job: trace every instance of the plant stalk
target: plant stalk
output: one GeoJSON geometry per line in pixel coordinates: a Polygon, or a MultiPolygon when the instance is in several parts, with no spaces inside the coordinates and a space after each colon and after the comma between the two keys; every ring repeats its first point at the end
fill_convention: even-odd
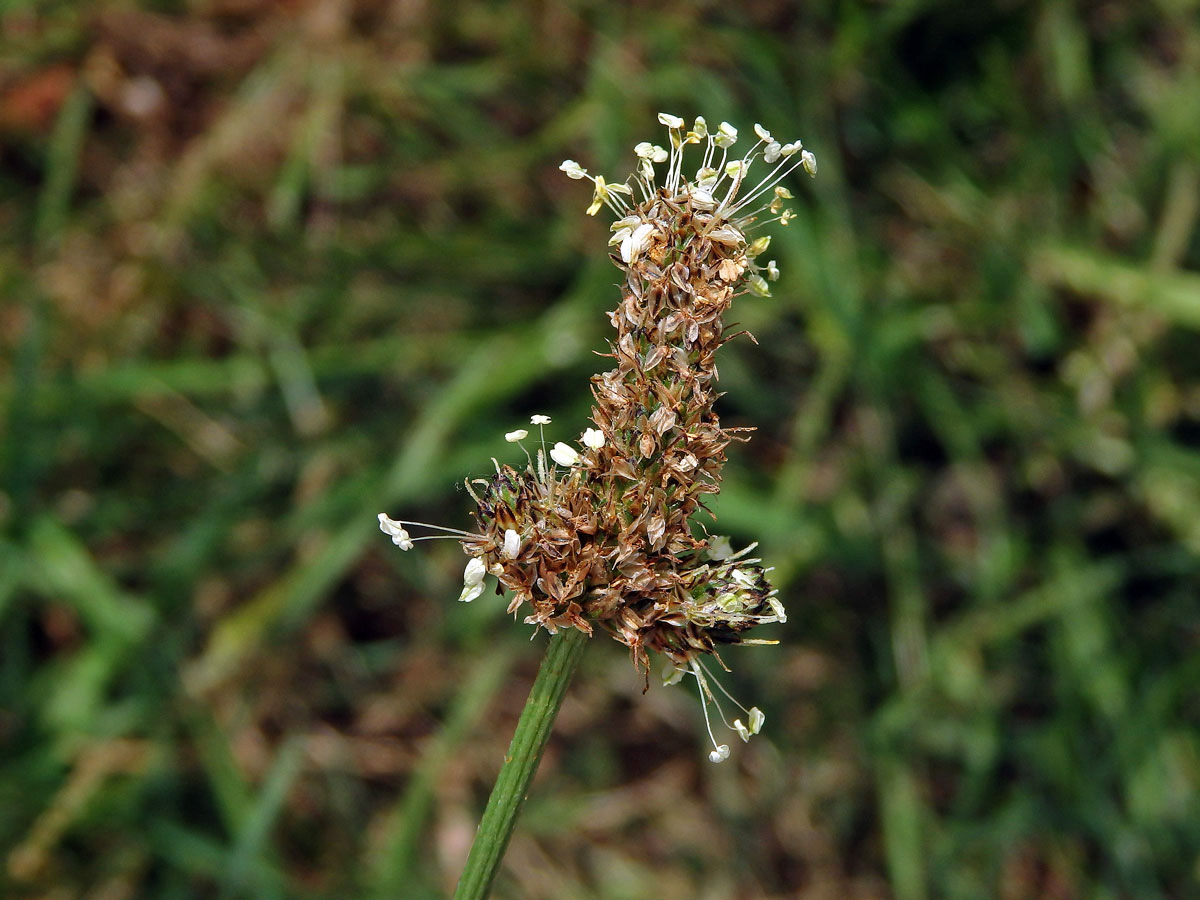
{"type": "Polygon", "coordinates": [[[484,812],[454,896],[454,900],[484,900],[488,895],[505,852],[532,778],[538,767],[554,722],[589,635],[569,627],[551,637],[548,648],[519,720],[513,737],[484,812]]]}

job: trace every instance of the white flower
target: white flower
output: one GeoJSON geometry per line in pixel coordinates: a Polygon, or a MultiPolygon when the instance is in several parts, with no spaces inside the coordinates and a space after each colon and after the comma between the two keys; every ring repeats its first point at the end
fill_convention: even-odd
{"type": "Polygon", "coordinates": [[[569,178],[577,180],[587,177],[587,172],[575,160],[567,159],[562,162],[559,167],[561,171],[567,174],[569,178]]]}
{"type": "Polygon", "coordinates": [[[531,415],[530,423],[538,426],[546,425],[551,423],[551,417],[540,414],[531,415]]]}
{"type": "Polygon", "coordinates": [[[667,160],[669,155],[663,147],[643,141],[634,146],[635,155],[645,163],[661,163],[667,160]]]}
{"type": "Polygon", "coordinates": [[[483,583],[473,585],[465,586],[460,594],[459,601],[468,603],[472,601],[482,594],[483,590],[483,583]]]}
{"type": "Polygon", "coordinates": [[[528,431],[524,429],[519,429],[505,433],[505,441],[512,443],[520,441],[524,439],[528,436],[528,431]]]}
{"type": "Polygon", "coordinates": [[[521,539],[519,534],[513,529],[506,529],[504,536],[503,546],[502,551],[503,555],[510,559],[514,559],[519,555],[521,547],[521,539]]]}
{"type": "Polygon", "coordinates": [[[744,176],[744,172],[748,167],[748,163],[741,160],[729,162],[725,168],[725,172],[730,178],[737,179],[744,176]]]}
{"type": "Polygon", "coordinates": [[[708,555],[711,559],[718,560],[722,560],[734,555],[729,536],[715,535],[710,537],[709,542],[708,555]]]}
{"type": "Polygon", "coordinates": [[[605,442],[605,437],[602,431],[588,427],[583,434],[581,440],[587,446],[593,449],[597,450],[604,446],[605,442]]]}
{"type": "Polygon", "coordinates": [[[733,726],[744,742],[748,742],[751,736],[759,733],[765,721],[765,717],[761,710],[757,707],[752,707],[748,712],[749,722],[748,726],[739,719],[734,720],[733,726]]]}
{"type": "Polygon", "coordinates": [[[773,142],[771,134],[762,126],[757,123],[754,126],[754,132],[762,141],[769,144],[773,142]]]}
{"type": "Polygon", "coordinates": [[[409,533],[405,530],[400,522],[390,519],[385,513],[379,513],[378,520],[381,531],[391,537],[394,544],[403,551],[411,550],[414,545],[409,533]]]}
{"type": "Polygon", "coordinates": [[[464,571],[464,585],[474,585],[482,582],[486,569],[481,559],[474,557],[469,559],[464,571]]]}
{"type": "Polygon", "coordinates": [[[706,120],[701,116],[697,116],[693,126],[693,132],[700,138],[705,138],[708,134],[708,130],[706,120]]]}
{"type": "Polygon", "coordinates": [[[766,269],[767,273],[767,277],[769,281],[777,281],[779,277],[780,273],[777,267],[775,259],[768,262],[766,269]]]}
{"type": "Polygon", "coordinates": [[[480,559],[472,557],[466,565],[464,573],[464,587],[458,599],[461,602],[470,602],[477,598],[483,591],[483,579],[486,572],[486,567],[480,559]]]}
{"type": "Polygon", "coordinates": [[[578,464],[580,458],[578,452],[563,442],[557,442],[550,451],[551,458],[558,464],[569,467],[578,464]]]}
{"type": "Polygon", "coordinates": [[[801,155],[802,165],[806,172],[811,176],[815,176],[817,172],[817,163],[814,155],[809,150],[804,150],[801,155]]]}
{"type": "Polygon", "coordinates": [[[619,245],[638,225],[642,223],[642,219],[638,216],[627,216],[613,222],[610,226],[610,229],[613,233],[608,242],[609,246],[619,245]]]}
{"type": "Polygon", "coordinates": [[[780,623],[782,624],[787,622],[787,618],[786,611],[781,602],[774,597],[768,597],[768,602],[780,623]]]}
{"type": "Polygon", "coordinates": [[[729,758],[730,754],[730,750],[728,744],[716,745],[714,750],[710,752],[709,757],[710,761],[714,763],[719,763],[729,758]]]}
{"type": "Polygon", "coordinates": [[[769,164],[773,164],[778,161],[781,155],[781,145],[777,142],[772,142],[764,149],[763,156],[764,161],[769,164]]]}
{"type": "Polygon", "coordinates": [[[800,141],[788,143],[783,145],[780,152],[780,155],[785,158],[793,155],[797,152],[802,149],[802,145],[800,141]]]}
{"type": "Polygon", "coordinates": [[[715,207],[716,202],[710,191],[706,190],[701,187],[691,189],[690,194],[692,205],[698,209],[705,210],[710,210],[715,207]]]}
{"type": "Polygon", "coordinates": [[[762,235],[754,240],[746,249],[746,255],[752,258],[758,256],[762,253],[769,247],[771,240],[771,235],[762,235]]]}
{"type": "Polygon", "coordinates": [[[712,240],[733,246],[737,246],[745,242],[745,237],[743,233],[733,225],[728,224],[718,228],[714,229],[708,233],[708,237],[712,240]]]}
{"type": "Polygon", "coordinates": [[[751,294],[761,297],[770,297],[771,295],[767,281],[759,275],[751,275],[747,281],[747,288],[751,294]]]}
{"type": "Polygon", "coordinates": [[[654,232],[655,226],[650,223],[644,223],[632,229],[624,230],[620,248],[621,259],[626,263],[630,263],[639,256],[648,244],[650,235],[654,232]]]}
{"type": "Polygon", "coordinates": [[[737,129],[727,122],[722,122],[718,130],[718,134],[712,139],[717,146],[723,148],[727,148],[736,143],[738,133],[737,129]]]}
{"type": "Polygon", "coordinates": [[[657,118],[661,124],[673,129],[678,129],[684,125],[684,119],[667,113],[659,113],[657,118]]]}
{"type": "Polygon", "coordinates": [[[755,579],[745,571],[739,568],[734,568],[730,574],[733,581],[742,586],[747,587],[753,587],[755,583],[755,579]]]}

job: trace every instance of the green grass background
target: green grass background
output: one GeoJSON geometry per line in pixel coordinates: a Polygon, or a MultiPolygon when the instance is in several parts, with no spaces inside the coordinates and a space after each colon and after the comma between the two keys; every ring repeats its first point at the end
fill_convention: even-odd
{"type": "Polygon", "coordinates": [[[437,898],[451,888],[544,645],[492,595],[456,605],[463,556],[451,542],[399,554],[376,528],[376,512],[464,527],[470,505],[460,480],[516,456],[501,434],[543,411],[557,440],[582,430],[616,292],[605,223],[583,216],[589,191],[556,170],[564,156],[621,179],[638,140],[660,140],[659,110],[802,138],[821,163],[818,179],[794,183],[799,217],[771,245],[783,273],[772,300],[741,299],[736,317],[757,336],[721,351],[722,421],[760,429],[733,457],[715,512],[738,543],[757,539],[791,614],[778,647],[731,650],[729,688],[768,713],[763,736],[711,767],[695,695],[643,684],[618,645],[596,640],[576,678],[496,889],[498,898],[1049,898],[1200,897],[1200,22],[1196,0],[785,2],[528,3],[355,0],[164,0],[152,3],[4,3],[0,26],[0,896],[26,898],[437,898]]]}

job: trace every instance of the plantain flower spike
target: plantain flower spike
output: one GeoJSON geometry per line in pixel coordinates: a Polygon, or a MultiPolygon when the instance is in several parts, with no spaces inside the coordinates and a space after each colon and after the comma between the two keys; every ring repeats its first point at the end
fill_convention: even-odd
{"type": "MultiPolygon", "coordinates": [[[[815,175],[816,159],[799,141],[781,144],[760,124],[752,129],[757,142],[737,156],[738,129],[725,121],[712,131],[702,117],[688,130],[683,118],[662,112],[657,119],[667,130],[667,148],[644,141],[634,148],[636,171],[623,181],[610,182],[567,159],[560,168],[569,178],[593,182],[590,215],[607,206],[614,216],[611,260],[623,273],[620,302],[608,315],[615,332],[608,345],[614,368],[592,377],[594,407],[578,447],[559,441],[518,467],[496,464],[495,476],[467,481],[476,505],[476,531],[456,533],[470,559],[461,599],[474,599],[482,590],[483,572],[492,573],[512,597],[507,610],[550,632],[572,627],[591,635],[598,627],[628,647],[637,669],[648,674],[651,651],[667,658],[664,683],[695,679],[715,763],[730,757],[729,745],[716,741],[710,709],[743,741],[758,733],[765,721],[761,710],[740,705],[713,675],[713,667],[726,668],[718,650],[737,643],[776,643],[742,636],[757,625],[786,622],[786,612],[751,545],[735,553],[726,537],[709,536],[698,519],[706,497],[718,492],[729,443],[748,440],[747,428],[723,428],[713,405],[718,396],[715,353],[728,339],[724,318],[735,296],[770,296],[768,285],[780,277],[776,262],[757,263],[770,238],[755,233],[764,225],[794,217],[782,203],[793,196],[781,182],[798,169],[815,175]],[[722,699],[741,709],[742,717],[727,720],[722,699]]],[[[543,428],[551,419],[535,414],[530,423],[543,428]]]]}

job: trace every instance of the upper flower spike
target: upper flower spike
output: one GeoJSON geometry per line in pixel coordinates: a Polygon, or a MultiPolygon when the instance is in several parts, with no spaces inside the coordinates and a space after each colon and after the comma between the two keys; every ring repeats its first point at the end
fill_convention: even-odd
{"type": "MultiPolygon", "coordinates": [[[[751,230],[773,220],[785,226],[795,213],[782,204],[793,195],[779,183],[799,167],[812,176],[818,171],[815,156],[798,142],[779,143],[765,127],[756,123],[753,129],[757,142],[741,157],[730,158],[729,150],[738,141],[739,129],[724,121],[712,132],[703,117],[697,117],[692,129],[683,134],[684,119],[669,113],[660,113],[657,120],[668,129],[670,151],[644,140],[633,148],[638,162],[636,171],[623,182],[609,182],[602,176],[592,176],[574,160],[565,160],[560,167],[571,178],[592,180],[595,188],[587,213],[593,215],[606,204],[619,216],[611,243],[618,247],[621,263],[633,269],[666,234],[656,213],[658,200],[688,204],[700,217],[700,232],[714,240],[723,240],[736,246],[747,243],[751,230]],[[684,166],[684,153],[689,143],[701,147],[699,164],[690,178],[684,166]],[[769,169],[757,181],[750,176],[751,165],[758,159],[769,169]],[[658,183],[655,164],[668,163],[661,187],[658,183]],[[641,204],[631,207],[635,188],[642,198],[641,204]]],[[[770,296],[768,282],[779,278],[774,263],[764,270],[755,262],[757,241],[753,241],[736,271],[726,266],[723,272],[728,282],[745,282],[745,290],[761,296],[770,296]]]]}

